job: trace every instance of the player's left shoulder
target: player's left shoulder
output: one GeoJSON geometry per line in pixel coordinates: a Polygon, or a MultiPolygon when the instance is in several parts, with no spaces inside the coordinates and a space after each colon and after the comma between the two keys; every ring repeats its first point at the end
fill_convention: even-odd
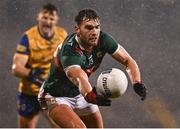
{"type": "Polygon", "coordinates": [[[67,31],[62,27],[58,26],[56,27],[55,28],[55,32],[56,34],[64,37],[64,39],[67,35],[67,31]]]}
{"type": "Polygon", "coordinates": [[[24,33],[27,35],[28,39],[31,39],[38,36],[39,34],[38,27],[36,26],[34,26],[32,27],[24,33]]]}
{"type": "Polygon", "coordinates": [[[111,35],[105,32],[101,31],[100,33],[100,37],[103,38],[113,37],[111,35]]]}

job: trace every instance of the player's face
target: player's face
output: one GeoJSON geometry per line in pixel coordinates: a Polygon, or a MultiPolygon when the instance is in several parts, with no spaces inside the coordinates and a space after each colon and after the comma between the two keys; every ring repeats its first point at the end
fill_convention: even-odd
{"type": "Polygon", "coordinates": [[[91,46],[97,46],[99,38],[100,30],[100,21],[97,19],[93,19],[91,20],[87,19],[85,20],[76,28],[76,32],[79,38],[84,45],[91,46]]]}
{"type": "Polygon", "coordinates": [[[54,33],[54,28],[56,25],[58,21],[58,16],[56,11],[55,11],[52,13],[49,12],[45,10],[41,12],[40,12],[37,19],[38,21],[38,25],[40,33],[45,37],[47,37],[47,38],[52,36],[54,33]]]}

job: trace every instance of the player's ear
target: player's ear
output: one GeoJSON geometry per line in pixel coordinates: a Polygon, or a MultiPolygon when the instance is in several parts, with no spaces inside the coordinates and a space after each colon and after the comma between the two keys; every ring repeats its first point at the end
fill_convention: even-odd
{"type": "Polygon", "coordinates": [[[77,36],[80,32],[79,26],[76,24],[74,28],[75,28],[75,32],[77,33],[77,36]]]}
{"type": "Polygon", "coordinates": [[[38,13],[36,17],[36,20],[39,21],[41,13],[38,13]]]}
{"type": "Polygon", "coordinates": [[[60,19],[60,17],[56,11],[54,14],[56,25],[60,19]]]}
{"type": "Polygon", "coordinates": [[[55,17],[55,24],[57,25],[59,21],[59,19],[60,19],[58,15],[56,16],[55,17]]]}
{"type": "Polygon", "coordinates": [[[57,24],[60,19],[60,16],[57,15],[57,20],[56,18],[57,24]]]}

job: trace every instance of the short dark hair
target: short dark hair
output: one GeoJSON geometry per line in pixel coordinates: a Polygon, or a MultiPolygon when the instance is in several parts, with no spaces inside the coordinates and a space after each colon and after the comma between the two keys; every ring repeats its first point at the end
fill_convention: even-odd
{"type": "Polygon", "coordinates": [[[90,19],[88,20],[95,19],[100,19],[95,10],[91,9],[87,9],[89,8],[81,10],[75,18],[75,21],[78,25],[82,23],[85,19],[90,19]]]}
{"type": "Polygon", "coordinates": [[[42,7],[42,10],[45,10],[51,13],[53,13],[55,10],[58,14],[58,8],[57,10],[56,6],[52,5],[54,4],[48,3],[42,7]]]}

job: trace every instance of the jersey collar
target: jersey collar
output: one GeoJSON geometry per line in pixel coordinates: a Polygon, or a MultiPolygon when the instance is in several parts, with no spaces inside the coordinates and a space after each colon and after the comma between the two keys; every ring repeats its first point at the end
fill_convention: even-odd
{"type": "Polygon", "coordinates": [[[86,49],[81,45],[80,45],[77,35],[75,35],[75,39],[79,46],[81,50],[89,53],[92,52],[93,48],[87,49],[86,49]]]}

